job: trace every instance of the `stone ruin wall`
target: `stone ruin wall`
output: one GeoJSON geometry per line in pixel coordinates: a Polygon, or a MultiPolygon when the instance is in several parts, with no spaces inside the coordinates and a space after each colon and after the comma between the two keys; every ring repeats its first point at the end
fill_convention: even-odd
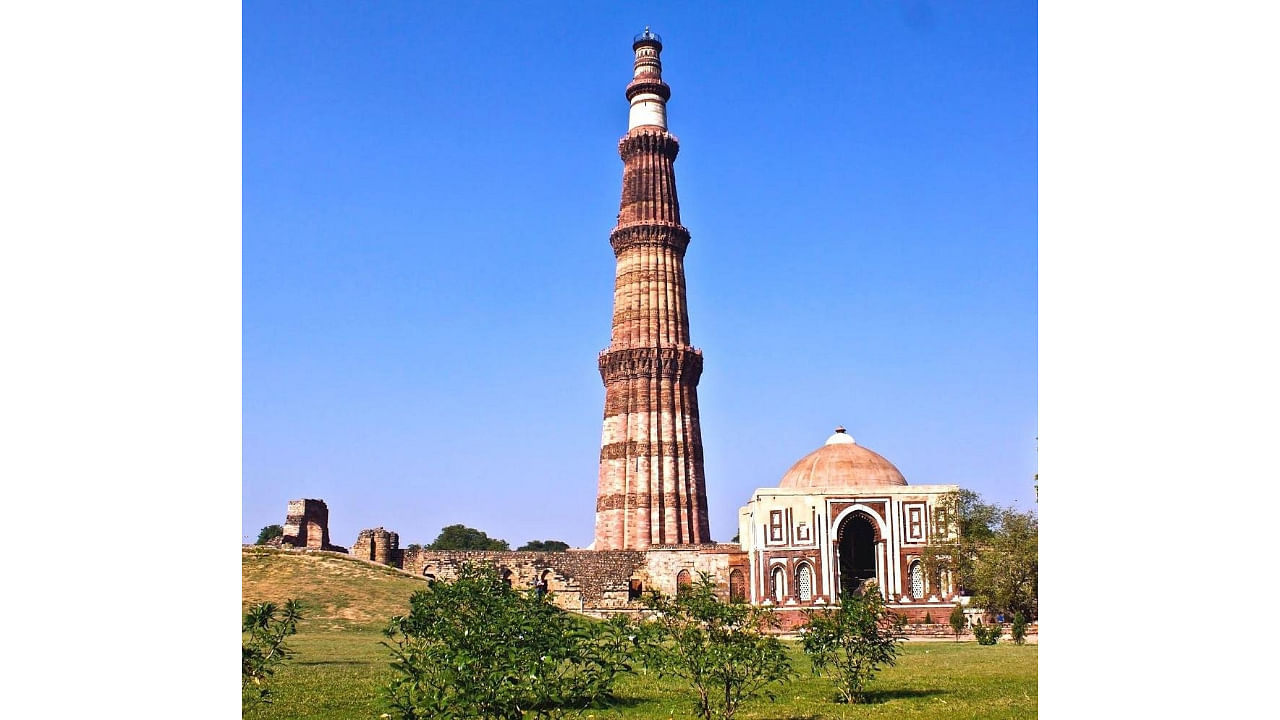
{"type": "Polygon", "coordinates": [[[690,581],[696,581],[701,573],[707,573],[715,581],[719,594],[724,598],[729,598],[729,576],[733,569],[740,569],[744,574],[749,572],[749,562],[747,554],[736,544],[723,543],[707,545],[687,546],[654,546],[645,552],[646,560],[644,572],[645,589],[657,589],[665,595],[674,595],[677,591],[677,579],[682,571],[688,571],[690,581]]]}
{"type": "Polygon", "coordinates": [[[620,612],[645,612],[642,594],[654,589],[669,595],[677,592],[677,576],[686,569],[694,579],[700,571],[708,573],[715,579],[722,597],[729,595],[728,573],[735,568],[747,573],[747,555],[735,544],[703,546],[671,546],[645,551],[628,550],[543,552],[537,551],[453,551],[403,550],[402,569],[413,574],[447,581],[455,578],[463,563],[491,564],[506,574],[514,588],[531,589],[545,575],[553,600],[559,607],[599,617],[620,612]]]}
{"type": "Polygon", "coordinates": [[[282,546],[320,550],[331,550],[336,548],[330,544],[328,529],[328,509],[324,501],[316,499],[289,500],[281,542],[282,546]]]}
{"type": "Polygon", "coordinates": [[[643,594],[651,590],[675,595],[681,571],[687,572],[691,582],[704,572],[714,579],[721,597],[730,597],[729,574],[736,569],[749,576],[749,556],[735,543],[653,546],[646,550],[492,551],[437,551],[399,548],[399,534],[381,527],[362,530],[349,551],[329,543],[328,508],[322,499],[290,500],[280,547],[344,552],[361,559],[394,567],[418,576],[429,576],[446,581],[455,578],[464,562],[495,565],[509,578],[513,588],[531,589],[544,577],[554,602],[562,608],[600,617],[619,612],[639,613],[644,611],[643,594]]]}
{"type": "Polygon", "coordinates": [[[640,611],[642,607],[630,598],[630,582],[644,564],[644,553],[637,551],[578,551],[552,552],[530,551],[452,551],[404,550],[402,569],[413,574],[447,581],[456,578],[464,562],[494,565],[509,578],[512,586],[518,589],[532,589],[544,574],[554,603],[562,608],[597,616],[619,611],[640,611]]]}
{"type": "Polygon", "coordinates": [[[403,552],[399,546],[399,538],[398,533],[379,527],[371,529],[361,530],[349,553],[359,558],[395,567],[402,568],[403,552]]]}

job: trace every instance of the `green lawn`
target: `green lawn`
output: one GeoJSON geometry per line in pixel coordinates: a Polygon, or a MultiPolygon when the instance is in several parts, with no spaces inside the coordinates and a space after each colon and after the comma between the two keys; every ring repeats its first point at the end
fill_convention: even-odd
{"type": "MultiPolygon", "coordinates": [[[[906,644],[897,667],[883,670],[871,686],[875,695],[871,703],[851,707],[833,702],[834,690],[827,679],[813,677],[807,659],[794,647],[790,655],[798,675],[791,683],[778,689],[776,701],[763,700],[750,702],[737,716],[745,719],[780,720],[831,718],[1029,718],[1037,716],[1037,647],[1005,644],[985,648],[973,642],[923,642],[906,644]]],[[[290,640],[297,655],[282,667],[273,680],[274,704],[254,708],[244,716],[249,719],[330,720],[376,719],[384,710],[378,688],[388,679],[387,652],[379,643],[381,635],[370,627],[303,631],[290,640]]],[[[618,687],[619,704],[615,708],[590,711],[582,716],[597,719],[665,719],[691,716],[690,694],[675,682],[643,674],[625,679],[618,687]]]]}
{"type": "MultiPolygon", "coordinates": [[[[386,710],[378,690],[390,678],[388,651],[380,645],[379,629],[393,615],[407,611],[409,595],[426,586],[425,580],[341,555],[281,552],[263,548],[247,548],[242,551],[242,611],[254,603],[297,598],[304,603],[304,620],[289,643],[296,653],[273,677],[274,704],[255,707],[244,716],[251,720],[374,720],[386,710]]],[[[1035,645],[981,647],[975,643],[919,642],[906,644],[897,667],[884,670],[873,683],[874,703],[850,707],[833,702],[835,691],[828,680],[812,676],[807,658],[794,647],[791,654],[797,678],[777,691],[777,701],[757,700],[741,709],[738,718],[760,720],[851,718],[1029,718],[1037,715],[1037,649],[1035,645]]],[[[674,681],[642,674],[624,679],[617,688],[618,707],[583,714],[593,720],[665,720],[692,716],[692,694],[674,681]]]]}

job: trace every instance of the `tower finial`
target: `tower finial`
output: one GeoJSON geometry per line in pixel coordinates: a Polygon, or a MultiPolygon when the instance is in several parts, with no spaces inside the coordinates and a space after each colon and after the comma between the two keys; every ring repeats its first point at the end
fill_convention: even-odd
{"type": "Polygon", "coordinates": [[[663,47],[661,39],[647,24],[643,32],[635,36],[633,43],[635,55],[633,78],[627,88],[626,95],[631,104],[631,109],[628,130],[645,125],[666,128],[666,114],[665,105],[670,96],[670,89],[662,79],[662,66],[660,56],[663,47]]]}

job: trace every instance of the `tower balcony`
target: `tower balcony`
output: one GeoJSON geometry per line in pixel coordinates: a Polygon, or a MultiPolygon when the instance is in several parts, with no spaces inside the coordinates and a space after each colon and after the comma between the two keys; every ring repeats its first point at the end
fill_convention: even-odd
{"type": "Polygon", "coordinates": [[[648,44],[656,46],[660,50],[663,48],[661,36],[656,33],[652,32],[650,28],[646,26],[642,32],[634,36],[633,41],[633,50],[644,44],[648,44]]]}

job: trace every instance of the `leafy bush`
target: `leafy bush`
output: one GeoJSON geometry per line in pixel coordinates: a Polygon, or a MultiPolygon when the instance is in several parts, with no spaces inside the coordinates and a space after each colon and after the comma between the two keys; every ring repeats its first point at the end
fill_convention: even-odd
{"type": "Polygon", "coordinates": [[[518,551],[536,551],[559,552],[567,551],[570,546],[566,542],[555,540],[533,540],[517,548],[518,551]]]}
{"type": "Polygon", "coordinates": [[[386,690],[393,717],[411,720],[426,718],[492,718],[505,720],[558,717],[567,710],[582,709],[607,701],[617,676],[632,669],[628,662],[637,635],[623,617],[604,623],[572,616],[529,592],[518,592],[507,585],[492,567],[465,564],[454,582],[438,582],[411,597],[409,615],[393,617],[384,633],[393,655],[393,677],[386,690]]]}
{"type": "Polygon", "coordinates": [[[275,524],[266,526],[261,529],[258,537],[255,543],[257,545],[263,545],[274,538],[283,536],[283,529],[281,525],[275,524]]]}
{"type": "Polygon", "coordinates": [[[274,668],[292,655],[285,643],[286,638],[296,633],[297,622],[301,619],[301,605],[297,600],[291,599],[281,608],[272,603],[263,603],[253,606],[243,618],[242,629],[242,708],[258,702],[270,702],[267,681],[274,672],[274,668]]]}
{"type": "Polygon", "coordinates": [[[934,621],[929,612],[927,611],[923,621],[924,624],[934,624],[934,621]]]}
{"type": "Polygon", "coordinates": [[[980,622],[976,622],[973,627],[973,631],[979,645],[995,645],[1002,633],[1002,626],[998,624],[985,625],[980,622]]]}
{"type": "Polygon", "coordinates": [[[774,698],[771,686],[791,677],[791,668],[783,645],[777,638],[762,633],[763,628],[776,626],[776,620],[768,609],[753,607],[744,603],[721,601],[716,592],[716,585],[706,573],[700,573],[699,580],[685,585],[674,599],[651,590],[648,597],[650,607],[656,611],[657,619],[644,625],[646,640],[638,645],[647,666],[657,671],[660,676],[673,676],[685,680],[696,694],[695,708],[699,718],[731,720],[743,701],[761,695],[774,698]]]}
{"type": "Polygon", "coordinates": [[[1013,622],[1011,626],[1011,636],[1014,643],[1022,646],[1025,642],[1028,624],[1025,617],[1021,612],[1017,612],[1014,616],[1013,622]]]}
{"type": "Polygon", "coordinates": [[[954,633],[956,642],[958,642],[960,636],[963,632],[966,624],[966,619],[963,607],[958,604],[953,607],[948,619],[948,622],[954,633]]]}
{"type": "Polygon", "coordinates": [[[505,551],[509,550],[509,545],[506,541],[489,537],[485,532],[459,524],[444,527],[439,535],[426,549],[440,551],[467,550],[488,550],[505,551]]]}
{"type": "Polygon", "coordinates": [[[891,612],[885,607],[878,591],[871,590],[859,596],[847,593],[842,595],[839,607],[831,610],[806,611],[807,625],[803,628],[803,651],[810,656],[815,674],[830,674],[834,679],[842,701],[857,704],[865,699],[865,687],[882,665],[895,665],[903,632],[903,618],[891,612]]]}

